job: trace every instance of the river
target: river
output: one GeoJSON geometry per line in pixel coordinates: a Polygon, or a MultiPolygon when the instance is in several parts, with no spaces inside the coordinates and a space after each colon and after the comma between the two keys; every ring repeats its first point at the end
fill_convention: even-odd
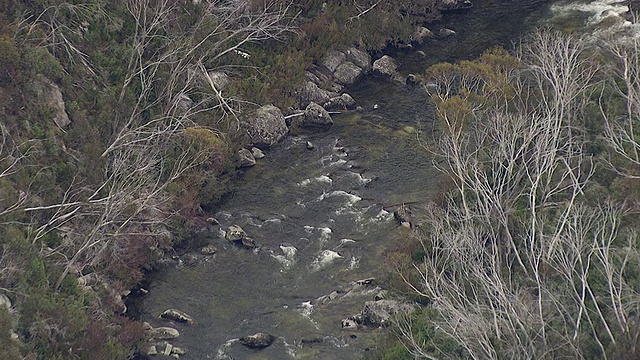
{"type": "MultiPolygon", "coordinates": [[[[371,300],[377,291],[375,285],[353,287],[354,281],[370,278],[381,279],[390,268],[385,253],[408,232],[394,221],[392,211],[398,204],[428,201],[438,190],[438,177],[428,153],[418,144],[417,132],[425,142],[431,139],[431,119],[427,96],[421,88],[401,85],[369,75],[347,90],[363,109],[334,116],[335,125],[329,131],[290,136],[268,151],[255,167],[245,170],[235,184],[233,193],[225,198],[212,215],[221,224],[208,226],[193,240],[195,254],[198,245],[214,244],[219,250],[214,256],[192,255],[187,262],[183,258],[151,276],[148,294],[141,299],[142,318],[155,326],[166,326],[167,322],[157,318],[165,309],[176,308],[193,316],[195,323],[188,325],[175,324],[182,335],[170,343],[188,350],[182,359],[360,359],[377,343],[377,331],[345,331],[341,329],[341,320],[360,311],[365,300],[371,300]],[[260,246],[258,250],[243,249],[228,243],[223,237],[228,225],[240,225],[260,246]],[[262,350],[248,349],[237,342],[238,337],[264,331],[276,336],[275,343],[262,350]]],[[[474,58],[487,48],[498,45],[508,47],[534,26],[553,21],[551,2],[512,0],[474,0],[474,8],[464,13],[449,15],[429,27],[454,29],[458,35],[444,39],[431,39],[418,48],[390,51],[399,61],[402,73],[421,73],[432,63],[474,58]]],[[[553,2],[555,14],[588,20],[591,13],[570,7],[576,2],[553,2]]]]}

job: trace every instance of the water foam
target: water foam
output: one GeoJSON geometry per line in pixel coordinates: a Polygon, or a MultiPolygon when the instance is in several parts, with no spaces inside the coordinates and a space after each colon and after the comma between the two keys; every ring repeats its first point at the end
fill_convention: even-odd
{"type": "Polygon", "coordinates": [[[629,7],[625,5],[619,0],[596,0],[588,3],[580,2],[573,2],[554,4],[551,7],[551,11],[559,17],[569,16],[574,13],[579,12],[590,14],[586,25],[592,26],[597,25],[608,19],[613,17],[618,18],[622,18],[622,15],[629,11],[629,7]]]}
{"type": "Polygon", "coordinates": [[[318,270],[332,263],[336,260],[342,258],[340,254],[332,250],[323,250],[317,258],[313,262],[311,265],[311,270],[318,270]]]}

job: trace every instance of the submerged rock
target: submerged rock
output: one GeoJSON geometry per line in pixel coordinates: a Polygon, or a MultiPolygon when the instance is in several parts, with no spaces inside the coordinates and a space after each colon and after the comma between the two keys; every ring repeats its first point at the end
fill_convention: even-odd
{"type": "Polygon", "coordinates": [[[241,244],[244,248],[251,249],[256,248],[257,246],[256,242],[251,238],[247,236],[246,236],[241,239],[241,244]]]}
{"type": "Polygon", "coordinates": [[[245,336],[239,339],[239,341],[241,344],[250,348],[264,348],[270,346],[274,342],[275,338],[272,334],[265,333],[260,332],[253,335],[245,336]]]}
{"type": "Polygon", "coordinates": [[[178,322],[191,324],[193,321],[192,317],[185,313],[181,311],[174,309],[166,309],[160,316],[161,318],[178,322]]]}

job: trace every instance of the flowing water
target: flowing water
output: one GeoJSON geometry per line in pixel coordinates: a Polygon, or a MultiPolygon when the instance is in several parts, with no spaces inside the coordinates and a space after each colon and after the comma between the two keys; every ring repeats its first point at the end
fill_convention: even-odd
{"type": "MultiPolygon", "coordinates": [[[[392,210],[401,203],[426,202],[438,188],[438,174],[432,167],[430,157],[417,140],[417,132],[423,141],[431,140],[431,119],[427,96],[419,87],[400,86],[382,78],[366,77],[348,91],[363,109],[334,116],[335,124],[329,131],[289,137],[267,152],[267,156],[254,167],[247,169],[236,183],[232,194],[221,203],[213,215],[221,225],[211,225],[198,234],[196,244],[214,244],[219,250],[214,256],[191,256],[189,261],[181,260],[152,275],[148,294],[142,300],[142,318],[155,326],[167,325],[157,317],[166,309],[175,308],[192,315],[196,321],[190,325],[175,324],[182,334],[171,343],[187,350],[186,359],[359,359],[375,344],[375,331],[350,332],[341,329],[341,320],[360,311],[364,302],[371,299],[378,290],[375,286],[353,286],[354,281],[383,275],[388,270],[384,255],[394,240],[407,234],[393,219],[392,210]],[[223,237],[228,225],[240,225],[260,246],[258,250],[243,249],[229,243],[223,237]],[[237,343],[238,337],[265,331],[278,337],[272,345],[262,350],[249,349],[237,343]],[[315,146],[308,150],[308,140],[315,146]]],[[[575,2],[554,2],[554,6],[562,6],[551,12],[550,2],[532,1],[476,0],[474,8],[463,14],[452,14],[433,26],[451,28],[458,33],[454,38],[429,40],[421,48],[392,53],[400,60],[402,73],[421,73],[429,64],[475,57],[485,49],[497,45],[508,46],[532,26],[553,19],[552,14],[584,13],[583,22],[590,18],[586,10],[570,8],[575,2]]]]}

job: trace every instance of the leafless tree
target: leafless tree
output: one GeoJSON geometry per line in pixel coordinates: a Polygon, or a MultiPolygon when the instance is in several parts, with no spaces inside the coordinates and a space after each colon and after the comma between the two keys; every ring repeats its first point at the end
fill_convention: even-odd
{"type": "MultiPolygon", "coordinates": [[[[582,357],[597,356],[587,351],[591,343],[599,348],[598,356],[607,358],[615,346],[635,354],[638,335],[636,314],[639,294],[626,276],[630,265],[639,260],[635,231],[619,232],[625,211],[620,204],[606,202],[594,207],[585,205],[581,198],[594,172],[594,162],[584,151],[584,136],[579,120],[582,109],[591,93],[597,68],[584,41],[576,37],[541,30],[534,34],[518,53],[524,67],[503,77],[509,81],[508,96],[498,96],[514,106],[503,106],[500,101],[482,101],[461,114],[452,111],[450,105],[475,100],[469,93],[483,94],[487,82],[484,78],[456,76],[450,71],[442,82],[436,75],[431,79],[442,124],[439,139],[430,149],[440,158],[437,167],[452,178],[455,188],[444,207],[432,205],[425,209],[420,239],[426,256],[424,262],[414,266],[422,281],[410,283],[415,292],[430,299],[439,316],[435,321],[436,328],[448,335],[473,359],[582,357]]],[[[429,353],[419,346],[413,352],[426,357],[429,353]]]]}
{"type": "Polygon", "coordinates": [[[100,270],[106,261],[125,256],[128,242],[141,237],[155,241],[167,231],[165,225],[168,218],[174,214],[172,194],[166,188],[206,163],[222,141],[220,131],[198,125],[195,120],[196,115],[221,116],[235,116],[236,100],[223,94],[209,75],[210,71],[230,63],[233,57],[244,56],[243,47],[252,42],[279,39],[292,29],[286,3],[274,1],[259,3],[244,0],[232,1],[211,0],[202,2],[196,7],[200,11],[192,26],[183,29],[177,19],[181,14],[181,2],[166,0],[126,1],[127,8],[135,23],[131,55],[121,90],[120,105],[114,116],[113,135],[101,156],[102,181],[97,184],[88,183],[78,176],[57,203],[32,205],[22,209],[34,218],[29,237],[36,242],[53,231],[64,235],[61,246],[42,249],[46,256],[58,257],[65,268],[55,284],[58,288],[68,274],[100,270]]]}
{"type": "Polygon", "coordinates": [[[638,53],[640,46],[638,36],[631,27],[614,33],[603,39],[601,43],[609,56],[613,57],[613,66],[609,67],[610,80],[605,84],[615,90],[614,99],[621,99],[622,112],[611,105],[613,99],[601,97],[601,111],[606,122],[605,137],[612,150],[622,160],[617,162],[614,158],[610,163],[613,169],[617,170],[619,174],[633,178],[640,178],[640,144],[638,140],[638,122],[640,118],[640,60],[638,53]]]}

